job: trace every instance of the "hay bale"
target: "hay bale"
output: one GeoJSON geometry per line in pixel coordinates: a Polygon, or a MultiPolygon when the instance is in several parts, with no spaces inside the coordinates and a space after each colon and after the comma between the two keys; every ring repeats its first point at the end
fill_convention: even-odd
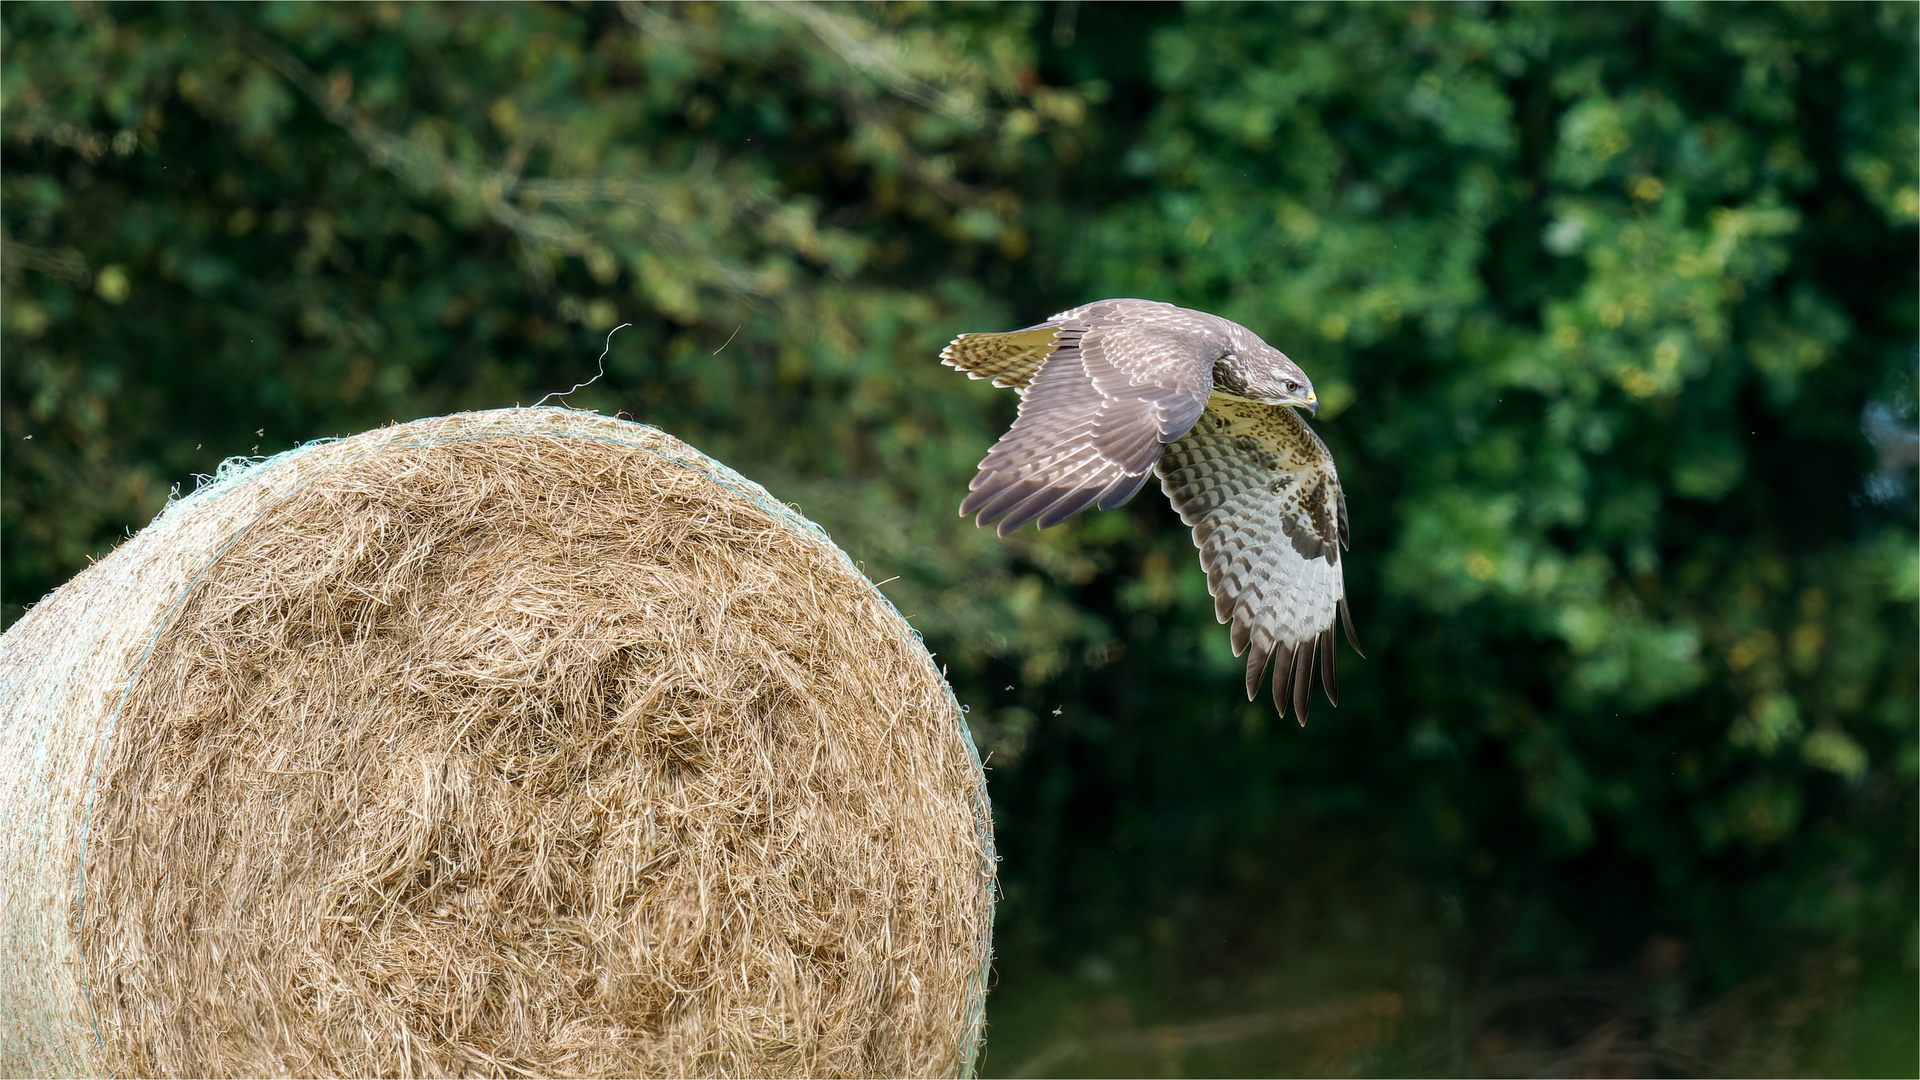
{"type": "Polygon", "coordinates": [[[936,1075],[968,1072],[979,1035],[992,906],[993,854],[982,772],[949,689],[908,624],[820,531],[746,480],[653,428],[563,409],[513,409],[421,421],[301,449],[219,477],[33,609],[0,639],[0,830],[0,1073],[15,1075],[936,1075]]]}

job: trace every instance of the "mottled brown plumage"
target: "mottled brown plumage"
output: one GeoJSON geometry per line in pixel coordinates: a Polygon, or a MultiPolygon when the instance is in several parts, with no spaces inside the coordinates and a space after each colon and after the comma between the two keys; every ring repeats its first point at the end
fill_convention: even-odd
{"type": "Polygon", "coordinates": [[[1304,724],[1315,663],[1330,701],[1337,697],[1332,626],[1337,616],[1354,644],[1339,556],[1348,543],[1346,506],[1331,456],[1294,408],[1318,408],[1310,381],[1297,365],[1242,326],[1209,314],[1147,300],[1117,299],[1087,304],[1020,331],[960,335],[942,353],[943,363],[1022,394],[1017,420],[983,460],[959,511],[1006,534],[1031,520],[1049,528],[1093,504],[1108,510],[1127,502],[1153,473],[1193,534],[1220,622],[1230,623],[1234,654],[1248,653],[1247,691],[1254,698],[1270,659],[1274,699],[1284,715],[1288,702],[1304,724]]]}

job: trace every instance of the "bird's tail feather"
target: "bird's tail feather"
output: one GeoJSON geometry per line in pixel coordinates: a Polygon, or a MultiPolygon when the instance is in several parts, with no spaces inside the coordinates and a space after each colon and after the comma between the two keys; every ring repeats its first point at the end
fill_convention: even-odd
{"type": "Polygon", "coordinates": [[[961,334],[941,352],[941,363],[967,373],[972,379],[991,379],[995,386],[1024,389],[1032,380],[1042,364],[1056,349],[1060,328],[1050,323],[1009,332],[961,334]]]}

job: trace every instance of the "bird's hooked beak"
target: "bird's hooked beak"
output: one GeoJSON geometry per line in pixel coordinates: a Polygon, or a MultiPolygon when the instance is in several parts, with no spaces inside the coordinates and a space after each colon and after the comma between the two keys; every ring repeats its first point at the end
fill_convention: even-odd
{"type": "Polygon", "coordinates": [[[1312,388],[1308,387],[1303,389],[1300,393],[1288,394],[1277,399],[1276,403],[1285,406],[1305,409],[1312,416],[1317,416],[1318,403],[1316,394],[1312,388]]]}

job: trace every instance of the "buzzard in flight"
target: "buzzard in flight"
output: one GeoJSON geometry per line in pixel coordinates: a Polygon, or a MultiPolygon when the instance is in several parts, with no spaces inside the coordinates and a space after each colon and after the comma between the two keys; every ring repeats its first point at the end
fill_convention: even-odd
{"type": "Polygon", "coordinates": [[[1015,388],[1022,398],[1014,424],[983,460],[959,511],[1006,534],[1032,520],[1045,529],[1093,505],[1110,510],[1127,502],[1154,473],[1185,524],[1191,526],[1219,621],[1230,624],[1235,656],[1247,651],[1246,691],[1253,700],[1270,659],[1274,661],[1273,695],[1283,716],[1290,696],[1296,717],[1304,724],[1316,657],[1326,696],[1337,704],[1333,628],[1336,613],[1357,652],[1339,558],[1349,539],[1346,508],[1331,455],[1294,409],[1318,410],[1309,377],[1287,357],[1238,324],[1210,314],[1143,299],[1109,299],[1068,310],[1038,325],[1010,332],[961,334],[942,351],[942,363],[999,386],[1015,388]]]}

